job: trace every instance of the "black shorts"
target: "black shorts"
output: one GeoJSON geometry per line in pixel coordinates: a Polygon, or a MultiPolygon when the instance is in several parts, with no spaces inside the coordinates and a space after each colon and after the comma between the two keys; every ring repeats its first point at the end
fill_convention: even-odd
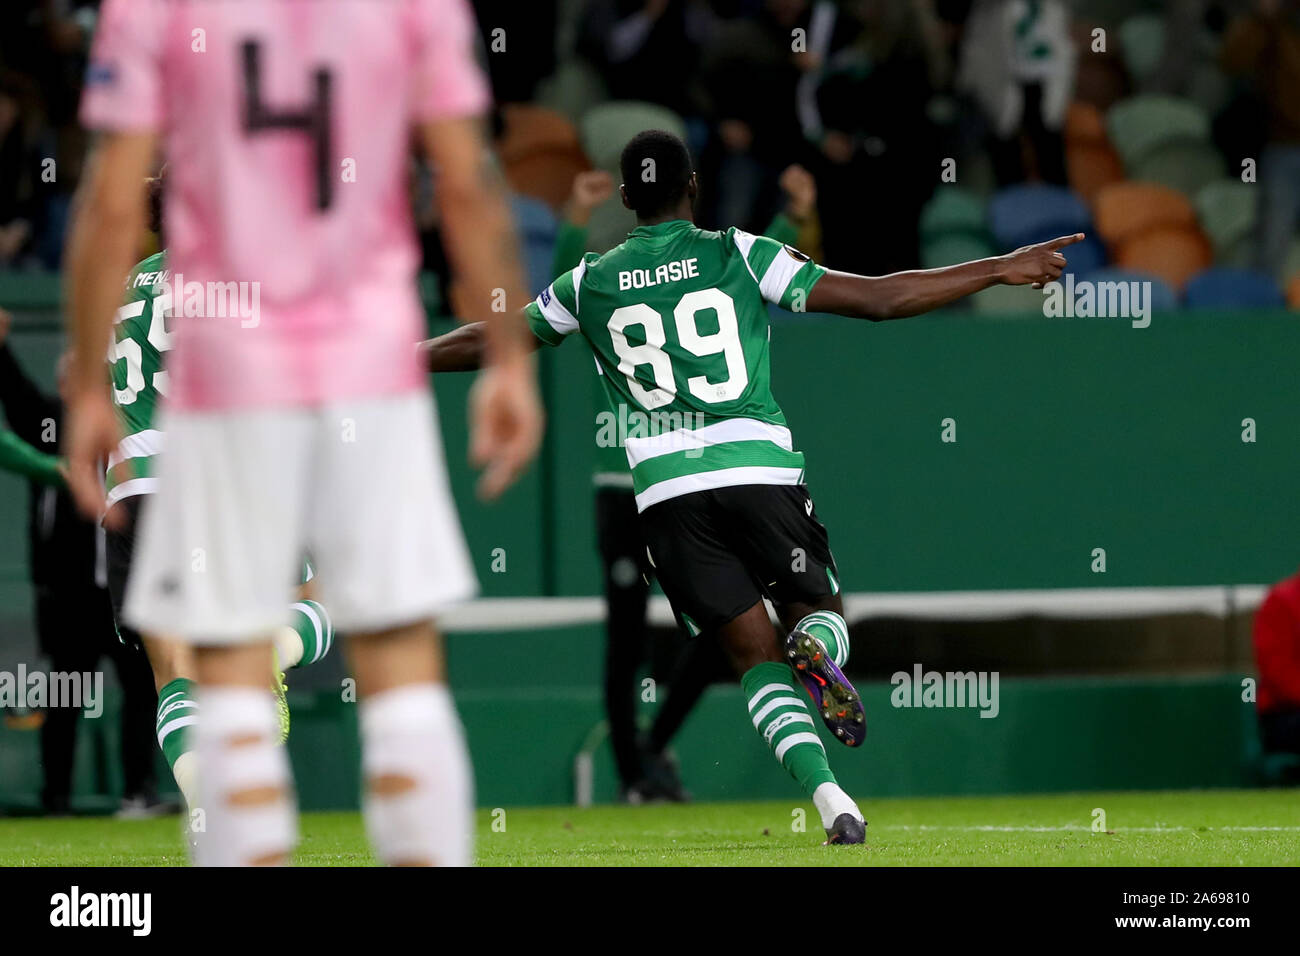
{"type": "Polygon", "coordinates": [[[105,529],[105,553],[108,588],[111,600],[114,618],[117,624],[119,638],[129,646],[143,646],[139,633],[122,623],[121,613],[130,576],[135,540],[135,533],[142,503],[149,496],[136,494],[114,505],[114,511],[123,517],[121,526],[116,529],[105,529]]]}
{"type": "Polygon", "coordinates": [[[839,576],[829,547],[827,531],[818,519],[805,485],[743,485],[689,493],[654,504],[641,514],[642,529],[657,578],[686,630],[691,634],[711,630],[739,616],[766,595],[775,605],[819,602],[839,591],[839,576]]]}

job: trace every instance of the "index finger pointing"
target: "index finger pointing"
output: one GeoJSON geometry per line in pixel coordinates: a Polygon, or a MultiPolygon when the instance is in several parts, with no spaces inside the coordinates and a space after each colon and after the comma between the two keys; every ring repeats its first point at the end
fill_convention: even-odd
{"type": "Polygon", "coordinates": [[[1043,244],[1050,250],[1054,250],[1082,241],[1085,237],[1083,233],[1077,233],[1072,235],[1060,237],[1049,241],[1043,244]]]}

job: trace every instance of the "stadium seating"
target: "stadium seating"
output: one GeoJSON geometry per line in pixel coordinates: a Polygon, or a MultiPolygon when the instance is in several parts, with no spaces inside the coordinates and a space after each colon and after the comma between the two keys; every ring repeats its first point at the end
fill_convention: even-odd
{"type": "Polygon", "coordinates": [[[1017,316],[1042,315],[1044,306],[1044,293],[1027,285],[1019,286],[994,285],[972,296],[972,305],[976,314],[1000,317],[1017,316]]]}
{"type": "Polygon", "coordinates": [[[1168,225],[1146,230],[1125,239],[1115,247],[1114,261],[1122,268],[1150,273],[1160,277],[1176,290],[1181,290],[1192,276],[1210,266],[1213,256],[1209,242],[1195,225],[1168,225]]]}
{"type": "Polygon", "coordinates": [[[920,232],[923,239],[937,239],[955,233],[961,233],[981,237],[986,236],[986,208],[984,200],[972,192],[957,186],[946,185],[938,187],[922,210],[920,222],[920,232]]]}
{"type": "Polygon", "coordinates": [[[1006,188],[995,194],[989,204],[989,227],[997,245],[1008,250],[1027,244],[1075,232],[1090,232],[1092,221],[1087,207],[1077,195],[1063,187],[1041,184],[1025,184],[1006,188]]]}
{"type": "Polygon", "coordinates": [[[1244,263],[1231,261],[1239,255],[1238,250],[1249,245],[1256,221],[1257,211],[1256,187],[1233,178],[1223,178],[1206,184],[1195,195],[1194,204],[1202,227],[1214,247],[1216,259],[1220,264],[1244,265],[1244,263]]]}
{"type": "Polygon", "coordinates": [[[672,111],[654,104],[635,101],[612,101],[593,107],[583,117],[580,125],[583,148],[597,168],[617,171],[620,153],[628,141],[639,132],[649,129],[662,129],[685,138],[686,129],[684,120],[672,111]]]}
{"type": "Polygon", "coordinates": [[[1192,198],[1206,185],[1223,177],[1225,173],[1224,158],[1210,142],[1173,140],[1154,147],[1133,164],[1129,171],[1130,178],[1139,181],[1158,183],[1178,190],[1192,198]]]}
{"type": "Polygon", "coordinates": [[[1093,211],[1098,236],[1112,247],[1147,231],[1162,227],[1195,228],[1197,213],[1187,197],[1172,188],[1155,184],[1131,182],[1122,182],[1107,186],[1100,190],[1094,200],[1093,211]]]}
{"type": "Polygon", "coordinates": [[[558,224],[548,205],[540,200],[529,196],[511,195],[510,200],[511,211],[519,234],[531,294],[537,294],[551,282],[555,243],[558,224]]]}
{"type": "Polygon", "coordinates": [[[1113,105],[1106,116],[1109,138],[1122,157],[1126,168],[1131,172],[1144,158],[1158,147],[1174,142],[1207,142],[1209,138],[1209,119],[1201,108],[1190,101],[1175,97],[1155,94],[1148,94],[1128,98],[1113,105]]]}
{"type": "Polygon", "coordinates": [[[921,250],[922,264],[923,268],[935,268],[987,257],[998,254],[987,238],[971,233],[955,233],[923,240],[921,250]]]}
{"type": "Polygon", "coordinates": [[[502,108],[504,127],[498,146],[507,181],[515,192],[542,200],[558,212],[569,195],[574,176],[591,165],[583,151],[576,126],[563,115],[549,109],[527,105],[512,104],[502,108]]]}
{"type": "Polygon", "coordinates": [[[1091,203],[1094,196],[1101,187],[1124,179],[1123,163],[1109,141],[1104,115],[1094,104],[1076,100],[1069,105],[1064,132],[1067,170],[1070,188],[1087,202],[1091,203]]]}
{"type": "Polygon", "coordinates": [[[1214,268],[1197,274],[1187,282],[1184,293],[1185,305],[1189,308],[1217,308],[1221,309],[1242,308],[1281,308],[1284,304],[1284,298],[1276,283],[1270,276],[1253,270],[1214,268]]]}
{"type": "Polygon", "coordinates": [[[1165,46],[1165,24],[1162,16],[1152,13],[1132,16],[1124,20],[1119,29],[1119,35],[1123,60],[1127,71],[1139,88],[1145,88],[1156,72],[1161,62],[1165,46]]]}
{"type": "Polygon", "coordinates": [[[1084,274],[1083,278],[1087,281],[1096,284],[1109,282],[1126,283],[1134,282],[1149,283],[1152,310],[1156,312],[1166,312],[1178,309],[1178,298],[1173,288],[1159,276],[1143,272],[1115,267],[1106,267],[1084,274]]]}

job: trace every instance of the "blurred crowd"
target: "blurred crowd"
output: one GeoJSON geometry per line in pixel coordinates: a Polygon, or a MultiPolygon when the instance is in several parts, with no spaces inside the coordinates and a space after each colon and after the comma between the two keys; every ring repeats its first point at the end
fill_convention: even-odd
{"type": "MultiPolygon", "coordinates": [[[[1005,244],[996,222],[1002,195],[1028,182],[1056,189],[1016,195],[1009,207],[1078,204],[1075,214],[1037,216],[1043,228],[1094,226],[1099,240],[1081,261],[1154,276],[1177,297],[1203,271],[1226,268],[1270,287],[1279,304],[1292,278],[1300,280],[1300,98],[1300,3],[1295,0],[531,0],[476,0],[483,55],[498,106],[493,119],[502,166],[517,195],[521,229],[543,247],[573,207],[575,176],[591,168],[613,171],[617,147],[640,125],[662,125],[684,135],[697,159],[701,182],[700,225],[759,230],[790,202],[780,179],[793,165],[809,172],[816,185],[816,206],[800,225],[800,244],[830,266],[870,273],[944,264],[944,258],[1005,244]],[[1106,211],[1135,203],[1160,209],[1155,218],[1116,223],[1106,211]],[[965,202],[982,221],[955,231],[940,220],[965,202]],[[1125,182],[1158,186],[1185,199],[1117,190],[1125,182]]],[[[98,3],[93,0],[6,0],[0,15],[0,268],[56,268],[84,142],[74,120],[77,90],[98,3]],[[44,180],[50,158],[58,175],[44,180]]],[[[446,274],[429,197],[436,184],[424,169],[415,184],[428,268],[446,274]]],[[[628,224],[613,195],[592,216],[590,249],[617,242],[628,224]]]]}

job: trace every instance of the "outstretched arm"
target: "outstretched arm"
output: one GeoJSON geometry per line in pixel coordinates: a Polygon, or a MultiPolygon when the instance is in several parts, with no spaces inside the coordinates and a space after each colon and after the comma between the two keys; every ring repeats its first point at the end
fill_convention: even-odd
{"type": "Polygon", "coordinates": [[[879,277],[869,277],[828,270],[807,295],[806,311],[824,312],[877,321],[913,316],[939,307],[996,284],[1019,285],[1031,284],[1037,288],[1060,277],[1067,261],[1059,250],[1085,238],[1080,233],[1021,248],[1003,256],[982,259],[942,268],[901,272],[879,277]]]}
{"type": "MultiPolygon", "coordinates": [[[[486,353],[486,330],[484,322],[473,322],[461,326],[449,332],[418,344],[417,349],[428,371],[434,373],[475,371],[483,366],[486,353]]],[[[525,347],[535,351],[541,342],[530,334],[525,341],[525,347]]]]}

